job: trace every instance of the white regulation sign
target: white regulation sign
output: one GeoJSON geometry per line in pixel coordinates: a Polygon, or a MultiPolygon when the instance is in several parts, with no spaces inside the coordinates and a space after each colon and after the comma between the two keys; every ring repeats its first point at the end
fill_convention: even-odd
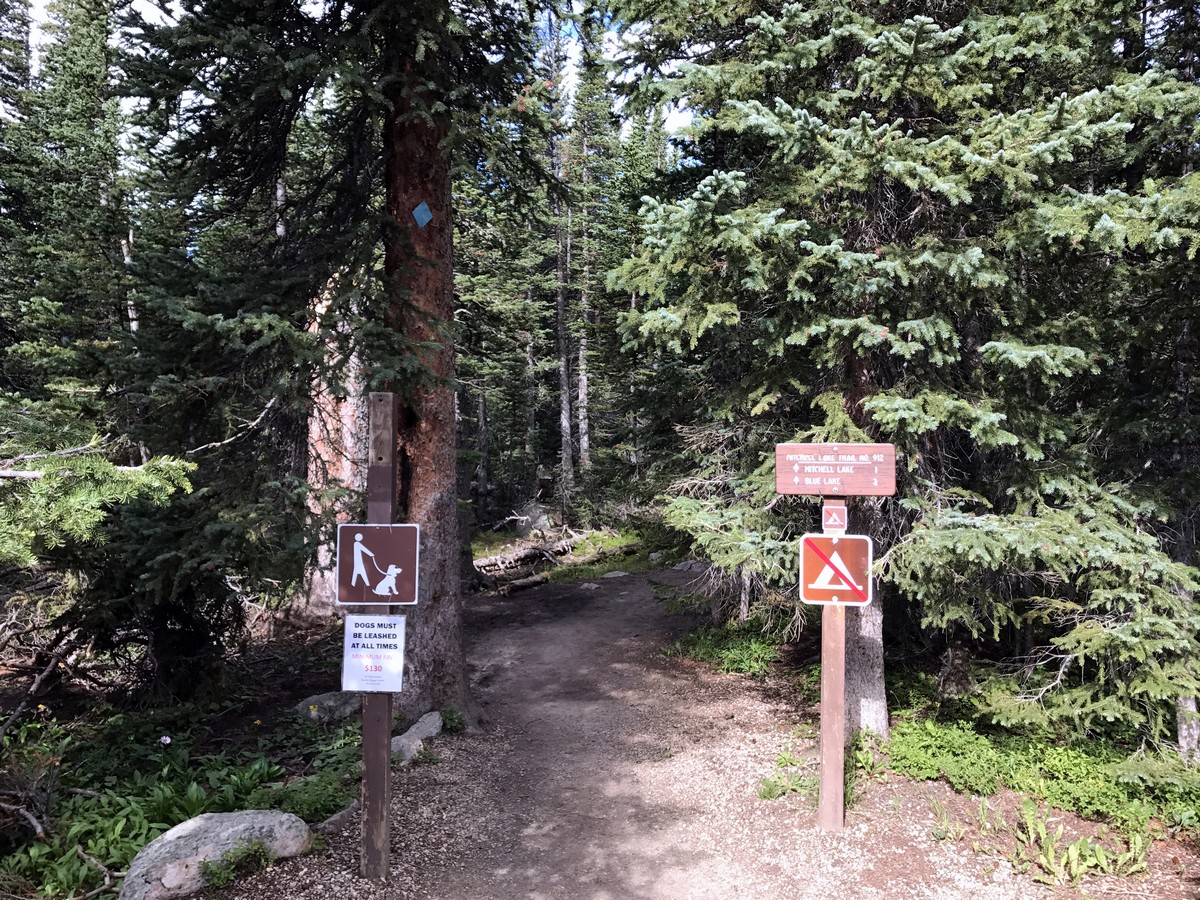
{"type": "Polygon", "coordinates": [[[405,616],[352,615],[345,618],[342,690],[347,691],[397,693],[402,690],[405,643],[405,616]]]}

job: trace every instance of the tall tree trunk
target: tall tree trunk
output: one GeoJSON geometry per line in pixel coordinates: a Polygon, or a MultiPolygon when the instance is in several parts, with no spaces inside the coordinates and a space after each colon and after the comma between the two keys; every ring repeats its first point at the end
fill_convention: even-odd
{"type": "Polygon", "coordinates": [[[491,496],[490,483],[491,477],[489,453],[490,440],[487,413],[487,402],[486,393],[480,389],[477,400],[477,419],[476,442],[478,461],[475,472],[476,490],[480,520],[487,521],[491,516],[491,496]]]}
{"type": "MultiPolygon", "coordinates": [[[[533,332],[526,335],[525,348],[525,436],[523,469],[522,473],[526,490],[532,495],[536,492],[537,482],[536,433],[537,409],[537,373],[533,332]]],[[[532,288],[528,293],[528,300],[532,305],[532,288]]]]}
{"type": "MultiPolygon", "coordinates": [[[[313,622],[328,621],[336,616],[336,579],[334,570],[335,524],[351,520],[344,498],[338,507],[330,492],[343,498],[362,494],[366,490],[367,424],[366,395],[360,361],[355,357],[340,359],[333,341],[326,346],[327,367],[343,369],[340,378],[346,390],[345,396],[334,396],[324,375],[317,373],[311,388],[311,401],[307,429],[307,482],[311,490],[308,503],[311,522],[325,524],[317,539],[317,552],[306,570],[301,590],[292,603],[290,613],[294,619],[313,622]]],[[[309,331],[316,334],[324,327],[330,298],[340,289],[335,278],[315,305],[309,331]]]]}
{"type": "Polygon", "coordinates": [[[567,282],[569,266],[569,227],[564,227],[560,218],[556,231],[557,260],[556,271],[556,326],[559,372],[559,397],[560,463],[559,488],[560,501],[564,514],[569,507],[574,487],[573,453],[570,388],[570,359],[569,332],[567,316],[567,282]]]}
{"type": "Polygon", "coordinates": [[[418,604],[408,615],[411,651],[405,661],[405,692],[397,699],[406,716],[446,707],[466,709],[468,702],[462,643],[455,442],[454,351],[447,334],[454,315],[452,257],[451,181],[449,163],[442,145],[449,126],[446,115],[430,112],[441,99],[418,86],[425,78],[411,70],[414,65],[436,66],[441,63],[431,49],[422,63],[403,61],[403,78],[390,92],[391,109],[383,131],[386,201],[390,220],[384,230],[384,268],[391,296],[390,311],[391,326],[403,330],[409,340],[432,346],[420,358],[429,376],[421,385],[393,385],[401,399],[397,417],[398,518],[421,525],[421,568],[418,604]],[[421,228],[414,214],[425,203],[432,218],[421,228]]]}
{"type": "Polygon", "coordinates": [[[275,228],[277,238],[281,240],[285,239],[287,235],[287,227],[284,213],[287,201],[287,197],[286,182],[281,174],[276,181],[275,209],[276,219],[275,228]]]}
{"type": "MultiPolygon", "coordinates": [[[[1180,421],[1189,421],[1191,417],[1190,404],[1192,381],[1197,356],[1196,337],[1192,323],[1185,318],[1176,341],[1174,387],[1176,411],[1180,421]]],[[[1200,720],[1197,716],[1197,699],[1193,696],[1182,696],[1177,699],[1177,743],[1180,756],[1189,763],[1200,762],[1200,720]]],[[[1185,510],[1177,541],[1172,549],[1172,555],[1178,561],[1191,565],[1195,564],[1195,521],[1189,510],[1185,510]]],[[[1190,293],[1189,284],[1180,284],[1179,295],[1186,297],[1190,293]]],[[[1190,604],[1195,600],[1188,591],[1185,600],[1190,604]]]]}
{"type": "MultiPolygon", "coordinates": [[[[844,692],[846,717],[845,739],[849,744],[861,730],[868,730],[886,740],[889,734],[883,650],[883,604],[876,598],[869,606],[848,609],[846,617],[845,652],[846,675],[844,692]]],[[[860,403],[872,387],[872,378],[866,362],[857,356],[851,356],[848,365],[850,388],[846,398],[847,412],[860,428],[867,426],[860,403]]],[[[880,510],[877,503],[860,500],[850,504],[851,533],[874,535],[879,533],[880,510]]]]}
{"type": "Polygon", "coordinates": [[[1197,711],[1197,699],[1193,696],[1177,698],[1177,728],[1178,750],[1181,757],[1186,763],[1194,765],[1200,762],[1200,716],[1197,711]]]}
{"type": "MultiPolygon", "coordinates": [[[[579,465],[586,483],[586,472],[590,467],[590,437],[588,396],[589,382],[587,358],[588,346],[588,338],[586,330],[580,333],[577,362],[577,390],[576,413],[579,447],[579,465]]],[[[587,325],[586,305],[582,323],[585,330],[587,325]]],[[[582,295],[586,304],[586,290],[582,295]]]]}
{"type": "Polygon", "coordinates": [[[749,619],[752,590],[752,581],[751,572],[748,566],[740,566],[738,570],[739,584],[738,624],[743,624],[749,619]]]}
{"type": "Polygon", "coordinates": [[[868,730],[886,740],[889,734],[888,713],[883,679],[884,661],[882,634],[883,612],[881,603],[877,600],[868,606],[848,609],[846,620],[846,674],[845,689],[846,739],[848,744],[861,730],[868,730]]]}
{"type": "MultiPolygon", "coordinates": [[[[586,203],[581,208],[580,239],[580,254],[582,261],[579,296],[580,300],[579,317],[580,324],[577,363],[577,393],[576,412],[579,466],[585,482],[590,464],[589,394],[588,341],[590,282],[595,236],[593,232],[592,208],[586,203]]],[[[585,130],[582,141],[579,162],[579,176],[581,188],[586,194],[590,180],[589,141],[585,130]]]]}

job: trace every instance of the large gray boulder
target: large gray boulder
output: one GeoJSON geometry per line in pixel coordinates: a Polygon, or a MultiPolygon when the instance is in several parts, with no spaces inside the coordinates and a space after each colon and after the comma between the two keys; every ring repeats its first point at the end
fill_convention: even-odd
{"type": "Polygon", "coordinates": [[[305,853],[311,848],[312,834],[307,824],[297,816],[279,811],[243,811],[228,813],[209,813],[198,816],[176,826],[146,845],[134,858],[119,894],[119,900],[161,900],[195,893],[204,887],[204,877],[200,869],[201,861],[218,861],[229,852],[257,842],[261,843],[272,858],[292,857],[305,853]]]}
{"type": "Polygon", "coordinates": [[[439,734],[443,726],[441,712],[434,711],[424,715],[410,728],[403,735],[391,738],[391,752],[394,758],[401,764],[407,763],[420,752],[424,741],[439,734]]]}
{"type": "Polygon", "coordinates": [[[293,708],[297,714],[320,724],[332,724],[345,720],[358,713],[362,704],[362,696],[361,692],[335,691],[308,697],[296,704],[293,708]]]}

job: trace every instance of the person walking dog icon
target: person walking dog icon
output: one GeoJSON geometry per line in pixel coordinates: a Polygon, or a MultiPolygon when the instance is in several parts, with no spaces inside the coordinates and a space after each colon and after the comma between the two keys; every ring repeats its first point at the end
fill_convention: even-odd
{"type": "Polygon", "coordinates": [[[366,587],[371,587],[371,582],[367,575],[365,563],[365,557],[370,557],[374,566],[379,569],[374,560],[375,555],[363,542],[363,533],[358,533],[354,536],[353,559],[353,569],[351,581],[351,586],[357,586],[360,576],[366,587]]]}
{"type": "Polygon", "coordinates": [[[336,601],[337,605],[382,604],[413,605],[417,604],[420,542],[420,526],[408,523],[372,524],[338,524],[336,535],[336,601]]]}

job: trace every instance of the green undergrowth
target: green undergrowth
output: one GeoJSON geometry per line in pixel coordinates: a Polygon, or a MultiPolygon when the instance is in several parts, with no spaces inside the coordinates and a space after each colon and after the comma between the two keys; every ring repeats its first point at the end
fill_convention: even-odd
{"type": "MultiPolygon", "coordinates": [[[[313,823],[345,807],[355,795],[361,747],[359,725],[321,726],[293,714],[266,725],[256,718],[231,729],[224,718],[238,716],[245,698],[222,704],[177,706],[134,713],[102,708],[71,724],[58,723],[46,712],[9,733],[0,745],[0,769],[6,791],[16,792],[45,828],[45,837],[38,839],[25,819],[0,820],[0,887],[10,896],[71,898],[100,890],[107,874],[125,871],[140,848],[175,825],[202,813],[274,808],[294,813],[313,823]]],[[[115,895],[114,889],[93,896],[115,895]]]]}
{"type": "Polygon", "coordinates": [[[686,658],[714,665],[720,672],[744,674],[759,677],[766,675],[772,663],[778,660],[783,642],[782,634],[775,630],[765,630],[761,621],[752,619],[740,625],[733,623],[722,626],[705,626],[691,632],[667,647],[662,651],[665,656],[686,658]]]}
{"type": "Polygon", "coordinates": [[[792,794],[798,794],[811,799],[817,799],[818,779],[812,764],[807,763],[795,750],[790,740],[778,753],[774,761],[771,773],[760,780],[757,793],[760,798],[766,800],[774,800],[792,794]]]}
{"type": "Polygon", "coordinates": [[[503,529],[482,531],[474,533],[471,538],[471,549],[472,559],[477,559],[501,553],[505,546],[519,540],[520,536],[515,530],[503,529]]]}
{"type": "Polygon", "coordinates": [[[237,878],[264,870],[270,866],[273,860],[266,846],[260,841],[254,841],[237,846],[217,860],[201,861],[200,870],[204,876],[206,885],[218,889],[232,884],[237,878]]]}
{"type": "Polygon", "coordinates": [[[1110,823],[1129,835],[1144,833],[1151,825],[1161,831],[1195,828],[1200,799],[1200,769],[1185,765],[1176,755],[1133,753],[1113,739],[1000,730],[975,717],[969,703],[958,703],[940,707],[934,702],[931,680],[909,675],[896,680],[888,694],[895,720],[886,750],[890,770],[918,780],[942,779],[959,792],[989,797],[1006,788],[1094,821],[1110,823]]]}
{"type": "Polygon", "coordinates": [[[654,567],[648,556],[654,551],[642,541],[642,534],[631,530],[613,531],[590,532],[574,549],[570,557],[561,560],[560,564],[547,572],[548,581],[555,583],[570,583],[594,580],[616,570],[631,573],[644,572],[654,567]],[[597,553],[612,554],[590,563],[573,562],[572,558],[585,558],[597,553]]]}

